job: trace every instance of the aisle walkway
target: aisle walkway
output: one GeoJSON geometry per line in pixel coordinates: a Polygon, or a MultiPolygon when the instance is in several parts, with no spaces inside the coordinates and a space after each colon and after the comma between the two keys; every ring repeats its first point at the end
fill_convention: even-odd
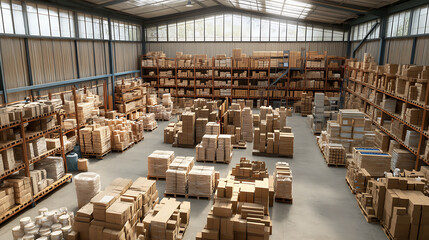
{"type": "MultiPolygon", "coordinates": [[[[316,144],[315,138],[307,127],[305,118],[295,116],[288,119],[288,126],[291,126],[295,135],[295,154],[293,159],[281,159],[258,157],[251,156],[252,144],[248,144],[247,150],[234,150],[232,163],[228,165],[222,164],[206,164],[196,163],[196,165],[203,165],[214,166],[221,173],[221,177],[226,177],[229,169],[239,161],[240,157],[245,157],[255,160],[266,160],[270,173],[274,172],[275,161],[286,161],[290,163],[293,173],[293,205],[276,203],[270,212],[273,222],[273,234],[270,239],[320,239],[377,240],[386,238],[379,225],[366,223],[358,207],[355,199],[346,186],[344,168],[328,168],[324,162],[316,144]]],[[[172,148],[169,144],[163,144],[163,130],[169,122],[158,122],[159,126],[155,132],[145,132],[145,140],[121,154],[117,153],[110,154],[105,160],[91,160],[89,169],[100,174],[102,182],[102,189],[117,177],[136,179],[138,177],[147,175],[147,156],[156,149],[165,150],[174,150],[176,156],[195,156],[195,149],[172,148]]],[[[28,208],[0,228],[0,239],[12,239],[11,228],[19,224],[19,219],[25,216],[36,217],[38,208],[47,207],[51,209],[64,207],[77,212],[77,204],[74,183],[70,183],[39,202],[35,208],[28,208]]],[[[206,216],[213,202],[206,200],[191,199],[191,221],[184,239],[194,239],[197,232],[201,231],[206,223],[206,216]]],[[[160,197],[164,195],[165,181],[158,181],[157,186],[160,197]]]]}

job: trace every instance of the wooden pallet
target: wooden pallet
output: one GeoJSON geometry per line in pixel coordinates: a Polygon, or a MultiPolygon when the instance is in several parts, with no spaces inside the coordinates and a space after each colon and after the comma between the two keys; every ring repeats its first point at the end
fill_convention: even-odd
{"type": "Polygon", "coordinates": [[[25,164],[23,163],[19,164],[16,164],[14,168],[9,170],[5,170],[1,175],[0,173],[0,179],[2,179],[6,177],[15,172],[25,168],[25,164]]]}
{"type": "Polygon", "coordinates": [[[189,195],[188,193],[187,198],[194,198],[198,200],[203,199],[207,200],[211,200],[212,196],[203,196],[189,195]]]}
{"type": "Polygon", "coordinates": [[[33,197],[34,201],[36,201],[45,196],[49,193],[51,192],[65,183],[68,182],[72,179],[72,174],[67,174],[61,178],[41,191],[35,195],[33,197]]]}
{"type": "Polygon", "coordinates": [[[11,123],[0,126],[0,130],[5,129],[3,128],[13,127],[11,126],[17,127],[19,125],[20,121],[18,119],[17,121],[9,122],[11,123]],[[15,125],[17,126],[14,126],[15,125]]]}
{"type": "Polygon", "coordinates": [[[133,147],[134,146],[134,142],[131,143],[126,147],[122,149],[116,149],[112,148],[112,152],[123,152],[133,147]]]}
{"type": "Polygon", "coordinates": [[[48,130],[34,132],[30,132],[30,130],[27,134],[29,135],[26,136],[26,140],[28,141],[38,138],[47,134],[48,133],[54,132],[55,131],[59,129],[59,126],[56,126],[48,130]]]}
{"type": "Polygon", "coordinates": [[[337,164],[327,163],[328,167],[345,167],[345,164],[337,164]]]}
{"type": "Polygon", "coordinates": [[[158,127],[159,126],[155,126],[152,128],[144,128],[144,131],[153,131],[157,129],[158,127]]]}
{"type": "Polygon", "coordinates": [[[188,148],[195,148],[196,146],[197,145],[189,144],[181,144],[173,143],[172,147],[173,145],[173,147],[188,148]]]}
{"type": "Polygon", "coordinates": [[[281,198],[275,197],[275,201],[277,202],[291,204],[293,203],[293,199],[281,198]]]}
{"type": "Polygon", "coordinates": [[[136,140],[133,142],[136,144],[144,140],[144,137],[141,138],[136,140]]]}
{"type": "Polygon", "coordinates": [[[233,146],[232,144],[233,148],[240,149],[247,149],[247,143],[243,144],[245,145],[237,144],[233,144],[233,146]]]}
{"type": "Polygon", "coordinates": [[[187,198],[187,194],[183,194],[169,193],[164,193],[164,197],[171,197],[176,198],[178,197],[187,198]]]}
{"type": "Polygon", "coordinates": [[[161,177],[151,176],[147,176],[147,179],[154,180],[166,180],[166,177],[161,177]]]}
{"type": "Polygon", "coordinates": [[[380,223],[382,227],[383,231],[388,239],[391,240],[395,240],[395,239],[387,228],[383,222],[380,222],[380,223]]]}
{"type": "Polygon", "coordinates": [[[228,164],[231,162],[223,162],[217,161],[203,160],[197,160],[197,162],[208,163],[216,164],[217,163],[224,164],[228,164]]]}
{"type": "Polygon", "coordinates": [[[352,194],[356,194],[356,192],[352,187],[350,182],[348,178],[346,176],[345,180],[349,189],[350,190],[352,194]]]}
{"type": "Polygon", "coordinates": [[[7,211],[0,215],[0,224],[4,222],[16,214],[24,209],[28,206],[33,203],[33,201],[32,199],[27,202],[23,204],[19,205],[16,205],[7,211]]]}
{"type": "Polygon", "coordinates": [[[82,157],[87,158],[95,158],[101,160],[105,158],[111,151],[111,149],[109,149],[109,150],[105,152],[100,154],[96,153],[88,153],[82,152],[82,157]]]}
{"type": "Polygon", "coordinates": [[[368,214],[364,208],[363,207],[358,198],[358,195],[356,195],[356,200],[358,204],[359,208],[361,211],[363,215],[368,223],[378,223],[379,221],[379,219],[374,215],[368,215],[368,214]]]}
{"type": "Polygon", "coordinates": [[[9,148],[16,145],[20,144],[22,141],[22,139],[17,139],[19,140],[6,141],[2,141],[2,146],[1,144],[0,149],[3,149],[1,150],[8,148],[9,148]]]}
{"type": "Polygon", "coordinates": [[[56,154],[60,152],[61,152],[61,147],[58,148],[49,150],[50,151],[45,152],[45,153],[35,157],[29,160],[29,163],[32,164],[37,162],[49,156],[55,155],[56,154]]]}
{"type": "Polygon", "coordinates": [[[278,157],[289,158],[293,158],[293,155],[288,156],[286,155],[277,154],[273,153],[264,153],[260,152],[257,150],[253,149],[252,151],[252,155],[256,156],[273,157],[278,157]]]}

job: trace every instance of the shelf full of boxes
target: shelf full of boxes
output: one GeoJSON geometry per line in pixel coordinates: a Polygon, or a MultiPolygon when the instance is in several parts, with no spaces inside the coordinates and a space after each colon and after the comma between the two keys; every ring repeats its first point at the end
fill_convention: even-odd
{"type": "MultiPolygon", "coordinates": [[[[284,100],[292,102],[300,100],[303,92],[323,91],[338,97],[342,80],[342,66],[344,58],[329,56],[325,53],[324,58],[318,62],[318,79],[322,80],[321,87],[314,88],[315,78],[309,75],[316,69],[306,65],[305,60],[301,51],[254,51],[250,57],[242,53],[241,49],[233,49],[233,57],[228,57],[224,54],[219,54],[211,58],[206,55],[191,55],[178,52],[175,58],[167,58],[163,52],[151,52],[141,58],[141,72],[143,80],[157,89],[159,93],[169,93],[174,97],[184,97],[195,98],[202,97],[215,99],[227,97],[231,99],[243,99],[250,100],[267,98],[267,105],[275,100],[284,100]],[[279,81],[275,82],[288,68],[290,70],[279,81]],[[275,83],[273,88],[277,91],[272,91],[271,83],[275,83]],[[308,71],[309,76],[305,76],[308,71]]],[[[308,59],[313,59],[319,55],[314,52],[307,53],[308,59]]]]}
{"type": "Polygon", "coordinates": [[[388,64],[381,66],[376,65],[370,55],[366,54],[363,62],[348,61],[347,74],[348,88],[347,86],[348,97],[345,104],[352,108],[358,108],[365,112],[382,133],[396,141],[402,148],[406,149],[415,156],[415,164],[414,168],[418,169],[421,164],[421,160],[427,164],[429,163],[427,141],[429,136],[428,129],[428,91],[427,84],[429,77],[428,66],[412,66],[406,65],[388,64]]]}
{"type": "Polygon", "coordinates": [[[2,126],[0,130],[3,144],[0,149],[1,153],[1,172],[0,179],[4,182],[1,189],[3,202],[0,214],[0,224],[14,215],[71,179],[71,174],[67,174],[67,165],[65,157],[61,116],[52,101],[41,101],[37,102],[32,102],[12,104],[1,109],[1,120],[2,126]],[[51,138],[56,131],[59,139],[51,138]],[[58,141],[58,145],[54,143],[58,141]]]}

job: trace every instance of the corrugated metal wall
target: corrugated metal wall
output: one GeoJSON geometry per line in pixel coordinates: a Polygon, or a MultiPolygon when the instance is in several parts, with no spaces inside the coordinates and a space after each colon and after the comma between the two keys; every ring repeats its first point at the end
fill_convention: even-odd
{"type": "MultiPolygon", "coordinates": [[[[77,41],[78,58],[76,62],[76,53],[74,40],[40,39],[28,39],[28,45],[32,71],[33,83],[35,85],[78,78],[77,61],[79,64],[79,74],[80,78],[108,74],[110,74],[108,48],[108,42],[96,40],[81,40],[77,41]]],[[[2,59],[4,75],[7,89],[28,86],[30,85],[28,74],[27,63],[24,39],[20,38],[8,38],[2,37],[0,40],[0,54],[2,59]]],[[[138,60],[141,54],[142,48],[142,44],[137,42],[113,42],[113,49],[115,69],[116,73],[135,70],[138,70],[138,60]]],[[[25,97],[31,95],[30,91],[25,92],[13,93],[8,93],[8,101],[12,102],[21,100],[25,97]]],[[[71,85],[67,87],[61,87],[49,90],[52,93],[71,89],[71,85]]],[[[82,84],[78,86],[90,86],[95,85],[97,81],[82,84]]],[[[37,94],[44,95],[48,93],[47,89],[46,91],[37,92],[37,94]]],[[[4,103],[1,95],[0,103],[4,103]]]]}
{"type": "Polygon", "coordinates": [[[429,65],[429,37],[422,37],[417,39],[416,49],[415,60],[415,64],[420,65],[429,65]]]}
{"type": "Polygon", "coordinates": [[[411,38],[409,39],[394,39],[386,40],[386,47],[385,58],[384,63],[408,64],[410,64],[413,40],[411,38]]]}
{"type": "Polygon", "coordinates": [[[203,43],[177,43],[170,42],[166,43],[146,43],[146,51],[164,51],[168,57],[174,57],[177,52],[182,52],[188,54],[206,54],[210,57],[214,56],[217,54],[227,54],[227,56],[232,56],[232,49],[237,48],[241,48],[244,53],[251,55],[253,51],[264,51],[275,50],[279,51],[284,50],[300,51],[304,47],[308,50],[322,52],[327,50],[329,55],[344,56],[346,55],[346,48],[347,44],[342,42],[316,42],[302,43],[304,42],[294,43],[289,42],[281,43],[249,43],[235,42],[203,43]]]}
{"type": "MultiPolygon", "coordinates": [[[[6,88],[14,88],[26,86],[30,83],[29,82],[27,67],[27,61],[26,57],[24,39],[8,38],[0,38],[0,48],[4,74],[5,79],[10,79],[9,81],[5,81],[6,88]]],[[[8,101],[23,99],[24,96],[28,96],[29,92],[24,92],[20,93],[16,93],[8,94],[8,96],[11,100],[8,101]]],[[[0,101],[3,101],[3,98],[0,98],[0,101]]]]}
{"type": "Polygon", "coordinates": [[[113,46],[113,50],[115,55],[114,63],[115,71],[118,72],[123,72],[135,70],[139,68],[138,65],[139,67],[138,61],[141,55],[142,51],[142,44],[138,43],[119,42],[115,42],[113,46]]]}
{"type": "MultiPolygon", "coordinates": [[[[361,46],[356,52],[355,58],[362,60],[364,56],[365,53],[370,53],[377,61],[379,54],[379,40],[368,40],[368,41],[361,45],[361,46]]],[[[357,46],[358,46],[359,42],[352,42],[351,47],[351,55],[353,51],[357,46]]]]}

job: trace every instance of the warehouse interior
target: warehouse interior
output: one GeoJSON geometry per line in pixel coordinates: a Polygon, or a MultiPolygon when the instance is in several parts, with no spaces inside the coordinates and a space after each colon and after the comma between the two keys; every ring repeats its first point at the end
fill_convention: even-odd
{"type": "Polygon", "coordinates": [[[237,0],[68,0],[0,0],[0,196],[0,239],[98,240],[105,239],[137,240],[164,239],[230,240],[279,239],[429,239],[429,233],[429,29],[429,2],[421,0],[352,1],[348,0],[237,0]]]}

